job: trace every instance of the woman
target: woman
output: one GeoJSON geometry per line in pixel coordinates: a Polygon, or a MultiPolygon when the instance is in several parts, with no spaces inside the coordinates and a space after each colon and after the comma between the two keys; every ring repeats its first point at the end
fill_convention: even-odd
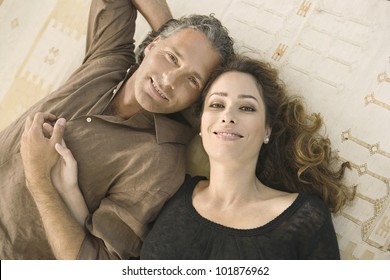
{"type": "MultiPolygon", "coordinates": [[[[245,57],[238,57],[227,66],[216,71],[205,88],[203,98],[198,107],[201,115],[201,135],[204,148],[210,160],[210,178],[188,176],[182,187],[165,205],[144,242],[141,253],[141,259],[339,259],[340,255],[335,232],[330,212],[338,212],[353,196],[349,189],[342,185],[342,177],[347,164],[337,167],[332,154],[329,140],[318,133],[323,123],[318,115],[307,116],[301,99],[297,97],[288,97],[274,70],[264,63],[245,57]]],[[[70,151],[58,144],[60,154],[70,151]]],[[[56,185],[65,185],[60,181],[56,185]]]]}

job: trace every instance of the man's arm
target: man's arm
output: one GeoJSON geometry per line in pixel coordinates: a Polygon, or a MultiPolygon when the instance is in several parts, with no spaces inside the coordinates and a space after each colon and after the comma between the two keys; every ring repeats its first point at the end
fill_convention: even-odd
{"type": "Polygon", "coordinates": [[[144,17],[148,22],[154,31],[157,31],[161,25],[162,25],[170,19],[172,19],[172,15],[167,3],[165,0],[132,0],[133,4],[136,8],[144,17]]]}
{"type": "Polygon", "coordinates": [[[57,121],[54,127],[53,133],[50,138],[46,138],[42,128],[45,122],[54,121],[56,117],[50,114],[37,113],[32,119],[31,117],[26,120],[25,130],[22,137],[21,146],[21,152],[26,178],[28,188],[36,204],[42,219],[45,230],[50,244],[54,254],[58,259],[76,259],[85,236],[84,230],[67,208],[60,196],[52,184],[50,175],[53,167],[58,160],[58,155],[54,148],[55,144],[60,142],[64,131],[65,120],[61,119],[57,121]]]}
{"type": "Polygon", "coordinates": [[[49,179],[32,182],[28,182],[28,187],[35,201],[43,222],[44,227],[50,244],[54,254],[57,259],[77,259],[80,248],[85,236],[84,230],[65,205],[58,193],[54,188],[49,179]]]}

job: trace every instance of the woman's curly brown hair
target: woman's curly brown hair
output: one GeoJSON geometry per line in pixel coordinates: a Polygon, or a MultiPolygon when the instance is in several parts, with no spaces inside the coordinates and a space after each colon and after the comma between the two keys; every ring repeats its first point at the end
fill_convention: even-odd
{"type": "Polygon", "coordinates": [[[219,68],[213,73],[204,89],[202,98],[195,108],[196,115],[201,116],[204,100],[211,85],[216,78],[226,72],[235,71],[249,74],[254,77],[258,84],[260,92],[266,108],[266,122],[273,130],[268,144],[262,146],[259,156],[256,169],[256,175],[261,182],[272,188],[288,192],[305,192],[317,195],[326,203],[332,212],[339,212],[348,201],[353,200],[354,188],[346,187],[343,183],[345,169],[350,166],[348,162],[339,164],[332,150],[330,140],[319,132],[323,126],[323,122],[319,114],[308,115],[302,97],[296,96],[290,96],[286,94],[285,86],[278,77],[278,72],[268,64],[245,56],[238,56],[225,67],[219,68]]]}

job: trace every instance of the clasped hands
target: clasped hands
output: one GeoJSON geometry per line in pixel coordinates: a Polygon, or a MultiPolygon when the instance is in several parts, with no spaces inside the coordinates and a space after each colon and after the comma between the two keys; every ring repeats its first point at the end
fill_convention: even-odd
{"type": "Polygon", "coordinates": [[[63,138],[66,122],[64,118],[57,119],[55,115],[48,113],[37,113],[33,116],[30,116],[26,119],[24,131],[22,135],[20,151],[23,163],[28,188],[34,197],[35,191],[41,191],[40,186],[47,186],[41,182],[51,181],[61,196],[65,193],[72,190],[73,187],[77,186],[77,163],[71,152],[67,147],[63,138]]]}

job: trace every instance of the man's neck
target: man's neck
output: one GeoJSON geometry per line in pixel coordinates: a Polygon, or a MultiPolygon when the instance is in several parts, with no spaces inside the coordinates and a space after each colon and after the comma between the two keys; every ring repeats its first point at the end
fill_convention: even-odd
{"type": "Polygon", "coordinates": [[[134,90],[133,77],[130,77],[123,85],[118,92],[113,101],[110,105],[106,113],[108,115],[113,115],[119,117],[123,119],[127,119],[134,115],[141,110],[140,105],[136,102],[135,97],[134,90]]]}

